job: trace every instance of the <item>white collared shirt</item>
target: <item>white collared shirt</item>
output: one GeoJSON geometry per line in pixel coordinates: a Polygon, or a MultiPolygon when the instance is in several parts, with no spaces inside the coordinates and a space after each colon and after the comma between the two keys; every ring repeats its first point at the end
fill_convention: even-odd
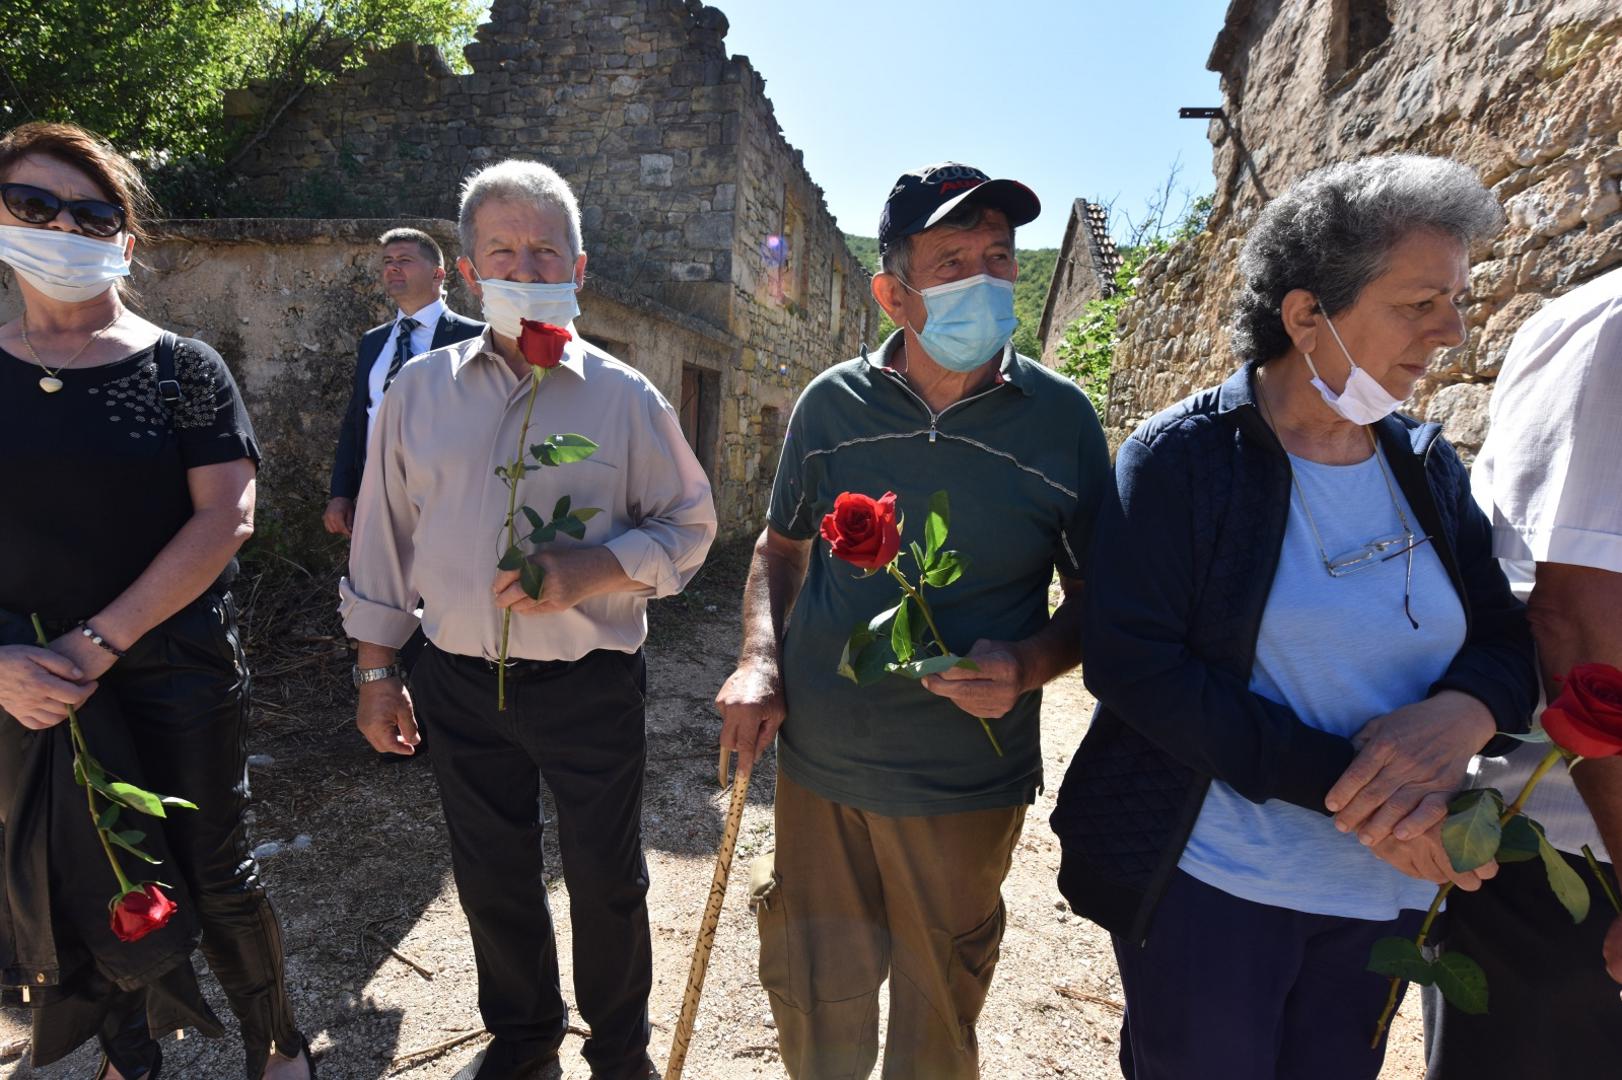
{"type": "MultiPolygon", "coordinates": [[[[341,614],[350,637],[396,648],[418,627],[417,598],[423,598],[422,629],[438,649],[467,656],[496,656],[502,619],[490,591],[504,544],[508,489],[494,471],[516,458],[531,385],[494,352],[488,327],[482,335],[418,356],[397,375],[379,410],[357,503],[348,574],[341,583],[341,614]]],[[[597,648],[634,652],[646,637],[646,598],[680,592],[701,565],[718,527],[709,483],[668,403],[644,376],[576,337],[566,345],[562,363],[541,380],[524,445],[528,447],[553,434],[580,433],[600,446],[591,458],[559,467],[530,467],[521,482],[518,500],[548,519],[564,494],[576,508],[595,507],[603,511],[588,521],[583,542],[559,535],[553,545],[603,545],[643,590],[592,597],[568,611],[512,618],[509,656],[540,660],[574,660],[597,648]]]]}
{"type": "MultiPolygon", "coordinates": [[[[368,439],[376,419],[378,409],[384,394],[384,383],[397,346],[397,341],[400,330],[399,321],[409,316],[402,310],[397,310],[396,319],[368,375],[368,439]]],[[[446,309],[443,297],[439,297],[415,312],[408,314],[420,324],[411,332],[410,356],[414,357],[428,351],[431,347],[437,326],[446,309]]]]}
{"type": "MultiPolygon", "coordinates": [[[[1547,304],[1523,324],[1510,345],[1490,403],[1490,430],[1472,473],[1472,492],[1493,525],[1493,548],[1520,599],[1531,595],[1537,562],[1562,563],[1622,573],[1622,270],[1614,270],[1547,304]]],[[[1554,770],[1540,783],[1526,806],[1527,813],[1545,827],[1550,843],[1575,855],[1586,841],[1603,860],[1608,857],[1589,812],[1564,769],[1554,770]]],[[[1546,748],[1527,744],[1503,758],[1479,758],[1476,785],[1496,787],[1510,799],[1520,790],[1546,748]]]]}

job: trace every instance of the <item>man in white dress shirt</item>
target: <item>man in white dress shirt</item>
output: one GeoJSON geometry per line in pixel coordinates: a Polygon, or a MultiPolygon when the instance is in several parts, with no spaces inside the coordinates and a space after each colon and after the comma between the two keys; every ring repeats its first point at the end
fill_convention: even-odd
{"type": "Polygon", "coordinates": [[[341,426],[323,522],[328,532],[349,537],[366,458],[368,437],[384,393],[404,363],[414,356],[480,334],[484,324],[452,312],[443,302],[444,252],[430,235],[414,228],[398,228],[387,231],[379,240],[381,253],[380,284],[398,309],[395,318],[368,331],[360,340],[350,400],[341,426]]]}
{"type": "Polygon", "coordinates": [[[421,724],[436,745],[431,757],[450,835],[454,874],[474,943],[481,1015],[494,1040],[462,1075],[477,1080],[521,1080],[558,1073],[557,1052],[568,1026],[543,872],[539,785],[543,775],[554,796],[563,875],[570,897],[576,1002],[592,1033],[582,1050],[595,1080],[642,1080],[656,1074],[648,1057],[651,946],[640,830],[645,741],[646,599],[678,593],[699,569],[717,529],[710,488],[669,404],[640,373],[573,336],[531,402],[532,370],[518,347],[525,321],[572,329],[586,264],[575,197],[561,177],[542,164],[512,160],[490,166],[466,180],[461,197],[459,268],[482,304],[489,327],[480,336],[430,352],[406,365],[382,401],[358,503],[348,576],[341,585],[344,624],[359,646],[357,726],[376,750],[411,755],[421,724]],[[526,447],[553,435],[578,432],[599,446],[592,457],[556,468],[531,466],[519,479],[518,503],[550,512],[566,495],[577,508],[599,508],[579,536],[559,534],[528,557],[545,575],[538,600],[522,591],[517,571],[497,572],[509,491],[495,472],[515,456],[527,415],[526,447]],[[396,653],[420,622],[429,642],[412,669],[409,694],[394,668],[396,653]],[[497,667],[504,609],[511,612],[505,710],[497,708],[497,667]]]}
{"type": "MultiPolygon", "coordinates": [[[[1622,668],[1622,269],[1615,269],[1547,304],[1523,324],[1510,346],[1490,401],[1490,430],[1473,471],[1471,490],[1493,524],[1493,545],[1517,594],[1527,601],[1548,701],[1559,693],[1559,680],[1577,663],[1603,663],[1622,668]]],[[[1554,897],[1541,860],[1508,864],[1477,893],[1451,895],[1440,945],[1480,962],[1488,976],[1490,1013],[1473,1017],[1445,1004],[1434,987],[1424,994],[1431,1080],[1480,1080],[1498,1077],[1560,1077],[1564,1080],[1611,1080],[1622,1071],[1622,924],[1580,854],[1585,843],[1595,852],[1601,873],[1616,881],[1613,862],[1622,846],[1622,757],[1586,759],[1569,772],[1556,768],[1536,788],[1525,809],[1591,891],[1591,912],[1577,925],[1554,897]]],[[[1510,800],[1520,791],[1547,747],[1523,744],[1506,757],[1482,759],[1475,784],[1497,788],[1510,800]]]]}

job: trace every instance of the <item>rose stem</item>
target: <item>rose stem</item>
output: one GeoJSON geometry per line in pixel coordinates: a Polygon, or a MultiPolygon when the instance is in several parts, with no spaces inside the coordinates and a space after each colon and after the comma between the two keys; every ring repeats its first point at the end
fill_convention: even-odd
{"type": "MultiPolygon", "coordinates": [[[[899,583],[907,596],[916,602],[935,641],[943,655],[951,655],[951,651],[946,645],[933,619],[932,613],[922,594],[922,586],[915,588],[900,571],[893,560],[885,568],[899,583]]],[[[1003,752],[987,720],[982,717],[977,717],[997,756],[1003,756],[1003,752]]]]}
{"type": "MultiPolygon", "coordinates": [[[[527,433],[540,382],[544,374],[543,369],[531,367],[532,384],[521,428],[517,455],[508,475],[509,496],[506,521],[506,543],[503,554],[514,546],[516,503],[518,485],[526,471],[524,460],[527,433]],[[517,476],[510,475],[514,467],[520,471],[517,476]]],[[[498,662],[498,711],[505,711],[505,673],[509,642],[511,611],[503,608],[501,637],[498,662]]]]}
{"type": "MultiPolygon", "coordinates": [[[[1556,746],[1548,752],[1528,779],[1521,791],[1500,817],[1500,827],[1520,813],[1533,790],[1548,772],[1565,754],[1556,746]]],[[[1422,950],[1443,902],[1455,885],[1450,881],[1440,886],[1415,939],[1415,945],[1422,950]]],[[[1403,979],[1393,975],[1386,1005],[1378,1021],[1371,1048],[1377,1049],[1397,1004],[1397,998],[1403,979]]]]}
{"type": "MultiPolygon", "coordinates": [[[[100,825],[94,796],[95,790],[89,781],[89,772],[85,765],[86,759],[93,760],[79,724],[75,707],[68,705],[67,709],[70,735],[70,740],[80,764],[80,774],[84,777],[88,811],[99,841],[114,872],[120,887],[120,898],[129,892],[137,891],[123,872],[104,830],[100,825]]],[[[30,614],[39,647],[48,648],[48,641],[37,613],[30,614]]]]}
{"type": "Polygon", "coordinates": [[[1614,887],[1605,874],[1602,873],[1597,860],[1590,845],[1584,844],[1581,850],[1592,872],[1613,909],[1617,914],[1622,915],[1622,903],[1619,899],[1614,887]]]}

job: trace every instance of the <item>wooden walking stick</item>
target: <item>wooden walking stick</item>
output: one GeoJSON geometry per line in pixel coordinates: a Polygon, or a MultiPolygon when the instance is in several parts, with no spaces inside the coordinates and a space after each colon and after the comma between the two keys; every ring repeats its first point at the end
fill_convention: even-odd
{"type": "MultiPolygon", "coordinates": [[[[733,781],[733,788],[708,899],[694,950],[681,1010],[664,1075],[666,1080],[680,1080],[693,1030],[709,959],[723,903],[732,860],[740,827],[750,775],[750,766],[739,766],[733,781]]],[[[718,776],[724,787],[730,751],[724,748],[720,752],[718,776]]]]}

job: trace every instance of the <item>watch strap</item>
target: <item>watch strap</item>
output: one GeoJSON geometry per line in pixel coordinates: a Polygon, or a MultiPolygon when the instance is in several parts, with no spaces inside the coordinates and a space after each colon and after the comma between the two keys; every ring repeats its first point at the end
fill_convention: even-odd
{"type": "Polygon", "coordinates": [[[384,667],[372,668],[362,668],[357,665],[352,666],[352,682],[356,688],[371,682],[381,681],[388,678],[400,676],[402,672],[398,664],[392,664],[384,667]]]}

